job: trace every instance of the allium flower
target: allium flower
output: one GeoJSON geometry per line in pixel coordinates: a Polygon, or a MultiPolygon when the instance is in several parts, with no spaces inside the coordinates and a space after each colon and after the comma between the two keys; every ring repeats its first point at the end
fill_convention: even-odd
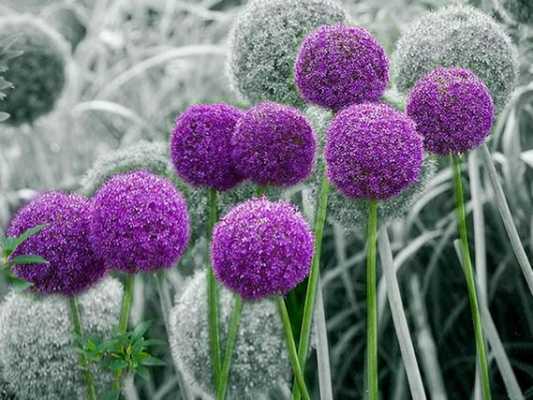
{"type": "MultiPolygon", "coordinates": [[[[410,185],[398,195],[378,203],[378,217],[380,222],[384,224],[405,215],[425,189],[427,185],[436,172],[436,162],[427,156],[423,161],[421,173],[417,181],[410,185]]],[[[368,215],[368,200],[347,198],[333,186],[329,189],[328,202],[327,216],[338,223],[347,230],[352,230],[356,227],[367,223],[368,215]]],[[[327,129],[333,118],[333,113],[312,105],[304,112],[311,122],[323,149],[325,142],[327,129]]],[[[320,184],[322,167],[324,162],[321,156],[317,160],[317,165],[309,181],[312,196],[311,201],[316,201],[320,184]]]]}
{"type": "Polygon", "coordinates": [[[132,273],[173,267],[185,251],[189,237],[189,218],[185,201],[170,181],[143,171],[114,176],[98,191],[93,200],[90,238],[95,251],[104,261],[108,267],[132,273]]]}
{"type": "Polygon", "coordinates": [[[433,71],[418,81],[410,92],[407,104],[407,113],[415,122],[419,133],[424,136],[424,146],[428,151],[442,155],[464,153],[479,146],[490,133],[494,114],[494,108],[491,96],[485,84],[470,71],[460,68],[438,68],[433,71]]]}
{"type": "Polygon", "coordinates": [[[320,26],[346,22],[348,17],[340,4],[331,0],[251,0],[237,20],[230,36],[230,54],[228,58],[228,71],[234,90],[251,103],[268,100],[290,105],[299,106],[304,104],[294,85],[294,64],[299,46],[306,35],[320,26]]]}
{"type": "Polygon", "coordinates": [[[414,122],[407,116],[383,104],[366,103],[351,106],[338,113],[328,129],[325,155],[328,178],[346,197],[383,200],[396,196],[419,178],[423,156],[423,148],[422,137],[416,133],[414,122]]]}
{"type": "Polygon", "coordinates": [[[28,229],[41,224],[48,224],[41,232],[25,241],[17,250],[14,255],[39,255],[47,260],[48,264],[26,265],[20,265],[15,267],[14,271],[16,275],[32,283],[35,290],[44,293],[58,293],[66,295],[72,295],[77,294],[88,288],[101,278],[105,272],[104,264],[98,259],[92,250],[89,239],[90,207],[89,201],[82,196],[55,192],[51,192],[39,196],[20,210],[11,222],[8,231],[8,236],[18,236],[28,229]]]}
{"type": "Polygon", "coordinates": [[[32,123],[39,117],[50,112],[61,94],[65,85],[65,70],[67,47],[62,37],[43,22],[32,16],[11,16],[0,18],[0,42],[13,41],[10,49],[23,52],[20,56],[8,60],[7,67],[4,78],[13,84],[14,88],[9,91],[9,96],[0,103],[0,110],[10,114],[10,118],[5,122],[15,126],[25,123],[32,123]]]}
{"type": "MultiPolygon", "coordinates": [[[[244,400],[252,400],[266,394],[280,382],[288,383],[290,379],[290,367],[280,319],[274,302],[268,298],[261,301],[247,302],[243,308],[238,336],[231,366],[228,398],[244,400]]],[[[208,399],[214,395],[213,377],[208,334],[207,291],[206,275],[203,271],[196,274],[176,303],[170,315],[170,329],[169,340],[175,364],[193,389],[200,393],[194,393],[208,399]]],[[[220,293],[220,302],[221,342],[224,343],[228,329],[230,316],[233,305],[233,294],[223,287],[220,293]]]]}
{"type": "Polygon", "coordinates": [[[502,28],[488,16],[470,7],[450,7],[426,15],[417,20],[399,40],[393,63],[398,89],[405,92],[412,88],[418,80],[437,67],[460,67],[469,69],[485,82],[490,91],[498,112],[503,108],[516,84],[518,74],[517,53],[510,40],[502,28]]]}
{"type": "MultiPolygon", "coordinates": [[[[67,305],[64,298],[54,295],[42,297],[32,293],[11,292],[0,306],[0,369],[9,388],[17,400],[68,400],[84,398],[85,389],[79,365],[78,355],[74,350],[73,338],[67,305]]],[[[108,278],[92,289],[80,296],[80,309],[83,328],[87,335],[108,339],[112,336],[119,315],[122,293],[122,287],[118,281],[108,278]]],[[[97,390],[100,398],[104,397],[111,384],[112,376],[109,372],[94,368],[93,373],[96,379],[97,390]]]]}
{"type": "Polygon", "coordinates": [[[309,227],[301,215],[287,202],[271,202],[264,198],[248,200],[234,208],[215,226],[212,244],[212,262],[216,277],[226,286],[246,299],[259,299],[269,296],[286,294],[308,275],[313,253],[313,238],[309,227]]]}
{"type": "Polygon", "coordinates": [[[224,104],[212,104],[208,105],[193,105],[177,118],[175,127],[172,133],[171,144],[171,158],[179,176],[192,185],[197,187],[207,186],[222,191],[229,189],[237,185],[243,178],[236,172],[231,157],[231,138],[237,122],[242,115],[240,109],[224,104]]]}
{"type": "Polygon", "coordinates": [[[314,133],[306,119],[299,111],[293,108],[269,102],[264,102],[248,110],[239,121],[233,136],[233,150],[232,154],[236,167],[242,175],[261,185],[290,186],[300,182],[308,176],[313,165],[316,146],[314,133]]]}
{"type": "Polygon", "coordinates": [[[322,26],[305,38],[299,52],[295,67],[295,76],[296,84],[302,97],[307,101],[330,109],[337,110],[352,104],[378,100],[382,95],[388,83],[389,62],[384,50],[370,33],[362,28],[336,25],[334,26],[322,26]]]}

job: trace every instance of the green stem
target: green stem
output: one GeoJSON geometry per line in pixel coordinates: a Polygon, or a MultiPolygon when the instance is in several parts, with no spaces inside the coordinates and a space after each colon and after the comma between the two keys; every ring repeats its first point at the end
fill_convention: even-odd
{"type": "Polygon", "coordinates": [[[367,282],[367,377],[368,400],[378,400],[378,348],[377,315],[377,305],[376,286],[377,282],[376,275],[376,246],[378,218],[377,213],[378,204],[376,200],[370,200],[369,207],[367,230],[367,282]]]}
{"type": "MultiPolygon", "coordinates": [[[[70,318],[73,329],[75,340],[82,339],[83,332],[81,324],[81,319],[78,305],[77,298],[73,296],[68,297],[68,303],[70,318]]],[[[89,370],[87,361],[85,356],[81,352],[79,356],[79,361],[85,383],[87,394],[87,400],[96,400],[96,393],[94,383],[94,378],[90,370],[89,370]]]]}
{"type": "MultiPolygon", "coordinates": [[[[209,342],[211,353],[211,359],[213,367],[214,384],[216,388],[218,387],[221,370],[220,340],[218,306],[219,297],[217,284],[212,267],[209,265],[207,273],[208,315],[209,342]]],[[[208,234],[211,239],[213,229],[218,219],[218,208],[217,191],[213,189],[209,189],[208,196],[208,209],[209,213],[208,226],[208,234]]]]}
{"type": "Polygon", "coordinates": [[[474,328],[477,354],[481,374],[482,394],[484,400],[490,400],[491,396],[489,372],[486,350],[486,346],[482,327],[476,286],[469,247],[463,189],[461,174],[461,160],[459,156],[450,155],[454,177],[456,204],[457,220],[461,246],[462,256],[464,264],[464,270],[467,286],[474,328]]]}
{"type": "MultiPolygon", "coordinates": [[[[298,350],[298,359],[303,372],[305,368],[309,346],[313,313],[316,296],[318,280],[320,273],[320,261],[322,242],[326,217],[329,191],[330,185],[324,170],[321,180],[317,211],[316,212],[314,224],[314,254],[310,274],[308,280],[303,316],[299,339],[298,350]]],[[[299,400],[301,396],[298,385],[294,384],[292,400],[299,400]]]]}
{"type": "MultiPolygon", "coordinates": [[[[118,332],[120,334],[125,334],[127,331],[130,313],[131,305],[132,307],[135,276],[134,274],[127,274],[125,279],[124,290],[121,307],[119,319],[118,332]]],[[[113,391],[119,395],[121,389],[122,369],[120,369],[115,372],[113,384],[113,391]]]]}
{"type": "Polygon", "coordinates": [[[243,305],[241,297],[236,293],[234,296],[234,305],[230,319],[226,341],[226,345],[221,373],[218,386],[216,392],[216,400],[224,400],[226,395],[227,388],[229,381],[229,374],[239,329],[241,314],[243,305]]]}
{"type": "Polygon", "coordinates": [[[294,339],[290,320],[284,299],[282,297],[278,296],[276,300],[283,327],[290,361],[292,366],[293,373],[300,392],[303,393],[304,400],[309,400],[310,398],[305,382],[303,374],[298,357],[297,351],[294,339]]]}
{"type": "Polygon", "coordinates": [[[256,195],[257,197],[261,197],[265,195],[266,195],[267,187],[267,186],[262,185],[258,185],[256,189],[256,195]]]}

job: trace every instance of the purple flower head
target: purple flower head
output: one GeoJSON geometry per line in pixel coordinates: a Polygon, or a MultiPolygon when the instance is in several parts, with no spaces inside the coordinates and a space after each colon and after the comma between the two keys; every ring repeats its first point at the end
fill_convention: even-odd
{"type": "Polygon", "coordinates": [[[384,50],[372,35],[363,28],[335,25],[333,26],[322,26],[306,37],[300,49],[295,66],[295,81],[301,95],[306,101],[334,110],[338,110],[348,105],[379,100],[388,84],[389,78],[389,62],[384,50]]]}
{"type": "Polygon", "coordinates": [[[224,104],[211,104],[209,105],[193,105],[177,118],[175,127],[172,133],[171,142],[171,157],[176,170],[180,177],[193,186],[207,186],[222,191],[230,189],[240,183],[243,179],[234,168],[231,156],[231,138],[237,122],[242,115],[240,110],[232,106],[224,104]]]}
{"type": "Polygon", "coordinates": [[[18,247],[14,255],[39,255],[47,260],[48,264],[20,265],[15,267],[14,272],[19,277],[33,283],[33,290],[48,294],[58,293],[69,296],[77,294],[87,289],[103,277],[105,270],[103,262],[97,259],[91,247],[89,239],[90,209],[90,202],[82,196],[55,192],[51,192],[39,196],[20,210],[11,222],[8,232],[8,236],[18,236],[28,229],[43,224],[47,224],[45,228],[37,234],[29,238],[18,247]]]}
{"type": "Polygon", "coordinates": [[[423,148],[422,137],[416,133],[415,124],[409,117],[384,104],[367,103],[351,106],[338,113],[328,129],[325,153],[328,178],[346,197],[383,200],[399,195],[403,189],[416,182],[420,174],[423,160],[423,148]]]}
{"type": "Polygon", "coordinates": [[[238,122],[233,138],[233,159],[237,168],[243,175],[259,185],[290,186],[300,182],[309,175],[313,166],[316,146],[315,134],[306,119],[297,109],[270,102],[263,102],[248,110],[238,122]]]}
{"type": "Polygon", "coordinates": [[[424,146],[428,151],[442,155],[464,153],[479,146],[490,133],[494,116],[494,107],[491,95],[487,87],[475,74],[468,70],[460,68],[445,68],[439,67],[434,70],[418,81],[410,92],[407,104],[407,114],[416,122],[417,130],[424,138],[424,146]]]}
{"type": "Polygon", "coordinates": [[[301,215],[287,202],[272,202],[264,198],[245,201],[234,208],[215,226],[212,244],[212,261],[216,277],[226,286],[246,299],[258,299],[274,295],[283,295],[292,289],[308,275],[313,254],[313,237],[309,227],[301,215]]]}
{"type": "Polygon", "coordinates": [[[93,200],[90,238],[95,251],[105,262],[108,267],[131,273],[173,267],[184,252],[189,238],[189,219],[186,202],[169,180],[150,174],[146,170],[114,176],[98,191],[93,200]]]}

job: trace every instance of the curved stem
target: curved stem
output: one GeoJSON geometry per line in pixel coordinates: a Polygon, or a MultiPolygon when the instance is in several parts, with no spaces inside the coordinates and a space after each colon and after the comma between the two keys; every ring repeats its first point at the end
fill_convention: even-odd
{"type": "Polygon", "coordinates": [[[216,400],[224,400],[226,395],[227,388],[229,381],[229,374],[235,346],[238,334],[242,309],[243,306],[241,297],[237,294],[234,295],[234,305],[230,319],[226,341],[226,345],[223,363],[216,393],[216,400]]]}
{"type": "Polygon", "coordinates": [[[469,248],[464,199],[463,188],[461,176],[461,160],[458,156],[450,155],[454,177],[456,203],[457,221],[461,245],[462,258],[464,263],[464,270],[468,292],[474,328],[475,338],[481,377],[480,377],[482,388],[483,400],[491,400],[489,372],[484,334],[482,326],[475,280],[469,248]]]}
{"type": "Polygon", "coordinates": [[[305,400],[310,400],[310,396],[309,396],[300,364],[292,331],[292,328],[285,302],[281,295],[276,298],[278,309],[282,323],[286,341],[289,357],[296,382],[299,388],[300,393],[302,393],[305,400]]]}
{"type": "MultiPolygon", "coordinates": [[[[72,324],[75,340],[82,339],[83,332],[81,324],[81,320],[77,298],[73,296],[68,297],[68,303],[70,318],[72,324]]],[[[94,383],[94,378],[90,370],[89,370],[87,361],[85,357],[81,352],[79,356],[79,361],[85,383],[87,394],[87,400],[96,400],[96,393],[94,383]]]]}
{"type": "MultiPolygon", "coordinates": [[[[315,216],[314,229],[314,252],[310,274],[308,279],[306,295],[304,306],[302,323],[300,333],[298,348],[298,358],[302,371],[305,371],[305,367],[309,346],[310,337],[313,313],[315,303],[318,280],[320,272],[320,261],[322,242],[326,218],[329,188],[329,182],[323,170],[321,180],[317,211],[315,216]]],[[[292,400],[299,400],[301,395],[298,386],[294,384],[292,400]]]]}
{"type": "MultiPolygon", "coordinates": [[[[135,278],[135,274],[127,274],[126,277],[124,287],[124,291],[121,305],[121,309],[119,319],[118,334],[125,334],[127,331],[131,307],[133,300],[133,295],[135,278]]],[[[121,389],[122,369],[120,369],[115,372],[113,384],[113,388],[114,392],[119,393],[121,389]]]]}
{"type": "Polygon", "coordinates": [[[483,144],[481,148],[485,165],[487,169],[489,180],[494,191],[495,197],[495,203],[502,218],[513,251],[527,283],[530,292],[533,296],[533,270],[521,241],[510,210],[502,187],[498,179],[497,173],[491,154],[487,145],[483,144]]]}
{"type": "Polygon", "coordinates": [[[377,200],[370,200],[369,207],[367,230],[367,303],[367,387],[369,400],[378,400],[378,346],[377,339],[378,335],[377,328],[377,302],[376,287],[377,283],[376,274],[376,249],[377,227],[377,200]]]}
{"type": "MultiPolygon", "coordinates": [[[[207,272],[208,318],[209,342],[211,353],[211,358],[213,367],[214,385],[218,388],[221,369],[220,336],[218,302],[219,300],[218,287],[211,264],[208,265],[207,272]]],[[[208,235],[211,238],[214,225],[216,224],[218,217],[218,205],[217,192],[213,189],[209,189],[208,196],[208,209],[209,213],[208,226],[208,235]]]]}

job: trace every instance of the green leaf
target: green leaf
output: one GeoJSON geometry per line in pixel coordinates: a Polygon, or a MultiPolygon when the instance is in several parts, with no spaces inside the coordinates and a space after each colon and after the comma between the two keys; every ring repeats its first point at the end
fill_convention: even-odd
{"type": "Polygon", "coordinates": [[[121,370],[127,367],[128,367],[128,363],[124,360],[120,359],[116,359],[109,364],[109,368],[114,371],[121,370]]]}
{"type": "Polygon", "coordinates": [[[15,291],[16,292],[20,292],[25,290],[29,288],[33,285],[32,283],[17,277],[10,272],[6,272],[6,282],[11,286],[12,286],[15,291]]]}
{"type": "Polygon", "coordinates": [[[137,375],[138,375],[145,380],[148,380],[149,378],[149,369],[145,367],[141,366],[135,371],[137,375]]]}
{"type": "Polygon", "coordinates": [[[43,230],[48,224],[41,224],[30,228],[17,237],[11,237],[5,238],[4,243],[3,253],[6,257],[12,254],[17,248],[19,246],[25,241],[29,238],[37,234],[43,230]]]}
{"type": "Polygon", "coordinates": [[[140,363],[144,366],[165,366],[166,364],[165,362],[157,358],[152,356],[149,356],[140,363]]]}
{"type": "Polygon", "coordinates": [[[24,255],[15,257],[11,260],[10,260],[13,265],[19,265],[40,264],[48,264],[47,260],[40,256],[34,255],[24,255]]]}
{"type": "Polygon", "coordinates": [[[132,336],[133,340],[141,339],[151,326],[153,322],[150,321],[144,321],[135,327],[134,331],[132,332],[132,336]]]}

